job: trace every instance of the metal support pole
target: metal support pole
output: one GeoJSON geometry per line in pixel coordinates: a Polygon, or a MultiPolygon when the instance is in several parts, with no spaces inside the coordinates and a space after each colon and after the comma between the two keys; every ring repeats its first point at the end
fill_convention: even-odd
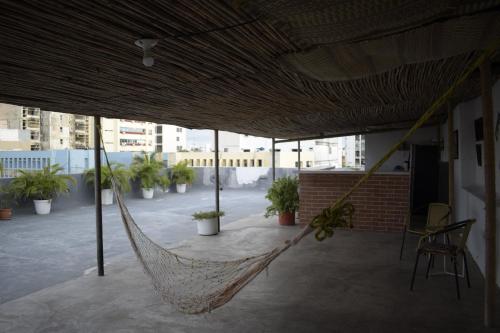
{"type": "Polygon", "coordinates": [[[298,169],[300,172],[301,168],[301,144],[300,140],[297,141],[298,149],[298,169]]]}
{"type": "Polygon", "coordinates": [[[275,181],[276,177],[276,173],[275,156],[275,145],[276,143],[275,138],[272,138],[272,178],[273,182],[275,181]]]}
{"type": "MultiPolygon", "coordinates": [[[[219,171],[219,134],[218,130],[214,130],[214,135],[215,157],[214,162],[215,160],[215,201],[216,211],[219,212],[220,210],[220,202],[219,195],[220,190],[219,171]]],[[[220,217],[217,218],[218,222],[218,230],[220,233],[220,217]]]]}
{"type": "Polygon", "coordinates": [[[485,194],[485,293],[485,311],[484,322],[486,327],[494,327],[496,286],[496,260],[495,256],[496,252],[496,206],[495,173],[495,155],[494,146],[495,142],[494,133],[491,68],[491,62],[485,61],[480,68],[480,76],[482,96],[483,121],[484,145],[484,172],[485,194]]]}
{"type": "Polygon", "coordinates": [[[102,212],[101,191],[101,150],[100,127],[100,117],[95,116],[94,119],[94,150],[95,172],[94,186],[95,190],[95,205],[96,227],[97,260],[97,266],[98,276],[103,276],[104,274],[103,238],[102,212]]]}
{"type": "Polygon", "coordinates": [[[452,107],[450,103],[448,103],[448,124],[447,129],[448,151],[448,204],[451,208],[450,217],[450,223],[454,223],[455,219],[455,202],[454,189],[455,191],[454,182],[454,158],[453,154],[454,150],[454,124],[453,111],[452,107]]]}

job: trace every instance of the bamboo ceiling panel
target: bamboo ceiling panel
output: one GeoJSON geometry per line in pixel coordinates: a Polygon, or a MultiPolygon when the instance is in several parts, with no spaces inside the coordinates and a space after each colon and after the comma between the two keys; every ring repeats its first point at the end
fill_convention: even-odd
{"type": "MultiPolygon", "coordinates": [[[[459,76],[476,52],[499,33],[499,1],[476,1],[462,0],[428,1],[359,0],[339,1],[257,0],[253,1],[207,0],[165,1],[66,0],[62,1],[0,1],[0,102],[40,107],[46,110],[168,123],[191,128],[210,128],[270,137],[289,138],[368,131],[392,127],[412,121],[459,76]],[[153,49],[155,65],[149,68],[142,66],[142,50],[133,44],[138,38],[158,38],[160,43],[153,49]]],[[[473,79],[457,93],[455,103],[478,95],[477,79],[473,79]]]]}

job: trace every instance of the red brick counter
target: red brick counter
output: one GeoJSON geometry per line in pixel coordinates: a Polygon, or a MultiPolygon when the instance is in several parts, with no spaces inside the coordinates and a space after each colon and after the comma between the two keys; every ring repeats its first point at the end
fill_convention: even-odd
{"type": "MultiPolygon", "coordinates": [[[[403,219],[409,208],[409,174],[404,172],[398,173],[378,173],[374,175],[351,195],[350,202],[355,206],[355,212],[353,218],[354,229],[393,232],[402,231],[403,219]]],[[[349,189],[365,172],[319,171],[305,171],[300,173],[299,179],[300,187],[300,200],[299,217],[301,223],[309,223],[315,215],[328,206],[349,189]]]]}

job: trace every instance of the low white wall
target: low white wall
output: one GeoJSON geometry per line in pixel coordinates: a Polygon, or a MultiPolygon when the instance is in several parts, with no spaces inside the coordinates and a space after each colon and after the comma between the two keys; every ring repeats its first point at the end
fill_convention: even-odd
{"type": "MultiPolygon", "coordinates": [[[[476,218],[477,222],[473,227],[467,244],[469,251],[484,275],[485,259],[484,252],[485,248],[484,231],[485,224],[484,195],[484,168],[477,165],[476,150],[476,144],[483,141],[476,142],[474,126],[474,120],[482,117],[482,111],[481,98],[476,99],[459,105],[454,109],[454,129],[458,129],[459,143],[459,158],[454,160],[455,172],[455,213],[457,222],[469,218],[476,218]]],[[[495,143],[496,164],[495,162],[497,198],[497,228],[496,232],[497,244],[496,252],[497,258],[497,285],[500,285],[500,220],[499,215],[500,171],[500,144],[497,139],[495,143]]],[[[500,111],[500,80],[493,86],[494,122],[498,119],[500,111]]],[[[445,134],[445,147],[442,157],[443,161],[448,161],[447,151],[448,147],[447,137],[445,134]]],[[[443,127],[443,134],[447,127],[447,122],[443,127]]]]}
{"type": "MultiPolygon", "coordinates": [[[[406,132],[406,130],[400,130],[398,131],[394,131],[369,134],[365,135],[365,170],[367,170],[382,158],[392,146],[400,140],[406,132]]],[[[420,128],[407,142],[409,144],[435,144],[437,140],[437,130],[436,126],[420,128]]],[[[396,151],[387,162],[381,167],[380,171],[385,172],[389,172],[394,171],[394,168],[399,165],[406,169],[408,164],[404,163],[409,159],[410,150],[409,149],[396,151]]]]}

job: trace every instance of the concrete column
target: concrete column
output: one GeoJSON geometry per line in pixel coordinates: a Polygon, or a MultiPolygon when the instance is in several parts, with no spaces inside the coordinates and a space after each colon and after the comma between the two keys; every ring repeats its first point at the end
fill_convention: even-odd
{"type": "Polygon", "coordinates": [[[101,130],[100,121],[100,117],[94,117],[94,149],[95,171],[94,187],[95,189],[95,205],[96,227],[97,260],[97,266],[98,276],[103,276],[104,274],[103,242],[102,207],[101,196],[101,147],[100,128],[101,130]]]}
{"type": "Polygon", "coordinates": [[[453,154],[454,142],[454,125],[453,110],[451,104],[448,103],[448,124],[447,129],[448,151],[448,203],[451,208],[450,219],[450,223],[455,223],[455,201],[454,170],[454,158],[453,154]]]}
{"type": "Polygon", "coordinates": [[[484,172],[485,194],[485,313],[484,322],[486,327],[494,327],[496,286],[496,201],[495,178],[495,158],[494,143],[495,145],[493,118],[492,84],[491,73],[491,65],[489,61],[485,61],[480,67],[482,99],[483,119],[484,147],[484,172]]]}

